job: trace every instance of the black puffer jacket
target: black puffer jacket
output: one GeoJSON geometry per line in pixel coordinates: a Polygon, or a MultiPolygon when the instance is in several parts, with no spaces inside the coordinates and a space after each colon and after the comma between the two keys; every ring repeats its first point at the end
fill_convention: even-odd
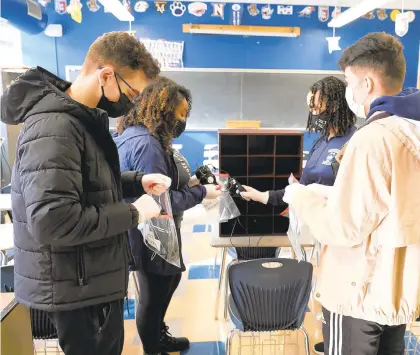
{"type": "Polygon", "coordinates": [[[133,205],[121,202],[122,197],[136,197],[143,193],[141,186],[141,174],[134,172],[120,174],[117,149],[108,130],[108,116],[103,110],[88,108],[74,101],[63,92],[71,85],[41,68],[35,68],[25,73],[3,94],[1,105],[1,117],[3,122],[10,124],[25,123],[18,141],[12,180],[12,200],[15,240],[15,294],[18,301],[34,308],[52,311],[70,310],[123,298],[126,294],[128,282],[128,267],[130,255],[126,231],[138,224],[138,213],[133,205]]]}

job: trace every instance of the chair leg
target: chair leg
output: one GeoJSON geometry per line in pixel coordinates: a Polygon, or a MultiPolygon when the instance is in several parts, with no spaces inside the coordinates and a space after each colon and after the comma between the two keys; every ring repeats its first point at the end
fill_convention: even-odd
{"type": "Polygon", "coordinates": [[[229,288],[229,283],[228,272],[229,268],[233,263],[237,263],[239,261],[237,260],[232,260],[229,264],[226,269],[225,278],[225,283],[224,306],[224,320],[227,321],[228,315],[228,306],[229,288]]]}
{"type": "Polygon", "coordinates": [[[310,355],[309,340],[309,338],[306,330],[302,325],[299,329],[299,331],[301,331],[304,336],[305,347],[305,351],[306,355],[310,355]]]}
{"type": "Polygon", "coordinates": [[[226,343],[226,355],[230,355],[232,352],[232,340],[234,336],[238,333],[239,333],[239,330],[235,328],[236,329],[231,330],[228,335],[226,343]]]}
{"type": "Polygon", "coordinates": [[[220,299],[222,282],[225,271],[226,258],[227,254],[227,248],[223,248],[222,254],[222,258],[219,276],[218,283],[218,288],[216,297],[215,312],[215,320],[218,320],[218,315],[220,299]]]}

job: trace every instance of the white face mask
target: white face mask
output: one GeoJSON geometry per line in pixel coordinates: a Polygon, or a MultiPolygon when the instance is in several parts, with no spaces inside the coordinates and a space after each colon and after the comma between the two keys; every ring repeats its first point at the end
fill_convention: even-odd
{"type": "Polygon", "coordinates": [[[353,88],[349,87],[346,87],[346,91],[345,95],[347,103],[352,112],[359,118],[366,119],[366,115],[364,105],[364,101],[365,101],[366,101],[367,95],[365,99],[365,100],[363,100],[363,103],[359,104],[355,102],[354,97],[353,88]]]}

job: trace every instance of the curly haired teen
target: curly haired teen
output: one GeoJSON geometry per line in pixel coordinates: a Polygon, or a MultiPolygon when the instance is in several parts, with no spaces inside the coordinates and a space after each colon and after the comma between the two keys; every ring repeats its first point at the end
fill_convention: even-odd
{"type": "MultiPolygon", "coordinates": [[[[172,184],[170,188],[170,196],[178,237],[178,243],[181,250],[181,223],[184,211],[202,202],[204,198],[216,198],[220,193],[214,185],[208,186],[195,185],[189,188],[190,172],[189,165],[183,156],[172,148],[172,139],[178,137],[184,132],[191,107],[191,94],[187,89],[166,78],[161,77],[157,81],[145,88],[137,100],[134,107],[129,114],[119,119],[118,124],[119,135],[115,139],[119,151],[121,170],[139,169],[147,173],[163,173],[172,178],[172,184]]],[[[136,317],[138,330],[143,346],[145,354],[163,354],[185,350],[189,347],[189,339],[172,337],[164,321],[164,317],[172,297],[180,282],[182,273],[185,269],[181,255],[181,268],[176,267],[157,256],[153,257],[153,252],[147,248],[138,229],[134,227],[129,233],[131,246],[136,262],[136,275],[140,284],[140,294],[136,317]]]]}
{"type": "MultiPolygon", "coordinates": [[[[307,96],[307,103],[309,110],[307,128],[309,132],[319,133],[320,137],[315,142],[309,154],[305,168],[300,179],[300,183],[305,185],[313,183],[317,183],[330,186],[334,184],[334,176],[331,164],[335,157],[342,147],[351,137],[356,130],[355,126],[356,118],[354,114],[348,106],[345,96],[346,87],[343,81],[335,77],[329,76],[313,84],[307,96]]],[[[252,200],[263,203],[269,203],[277,206],[282,205],[287,209],[287,205],[282,200],[284,190],[260,192],[250,187],[245,187],[248,191],[243,193],[243,197],[252,200]]]]}

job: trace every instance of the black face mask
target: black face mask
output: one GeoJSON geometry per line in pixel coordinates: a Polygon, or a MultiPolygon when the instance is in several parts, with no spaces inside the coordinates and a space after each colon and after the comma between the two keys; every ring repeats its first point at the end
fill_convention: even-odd
{"type": "Polygon", "coordinates": [[[176,120],[173,130],[172,135],[175,138],[177,138],[185,131],[186,127],[186,120],[176,120]]]}
{"type": "Polygon", "coordinates": [[[327,119],[325,113],[323,113],[316,115],[312,115],[312,124],[311,124],[315,131],[319,132],[323,130],[327,123],[327,119]]]}
{"type": "Polygon", "coordinates": [[[126,94],[122,93],[120,86],[118,82],[117,75],[116,78],[117,83],[120,94],[120,99],[116,102],[111,101],[105,96],[104,92],[104,88],[102,85],[102,96],[97,106],[97,108],[104,110],[108,113],[109,117],[116,118],[124,115],[128,113],[134,106],[130,99],[128,98],[126,94]]]}

